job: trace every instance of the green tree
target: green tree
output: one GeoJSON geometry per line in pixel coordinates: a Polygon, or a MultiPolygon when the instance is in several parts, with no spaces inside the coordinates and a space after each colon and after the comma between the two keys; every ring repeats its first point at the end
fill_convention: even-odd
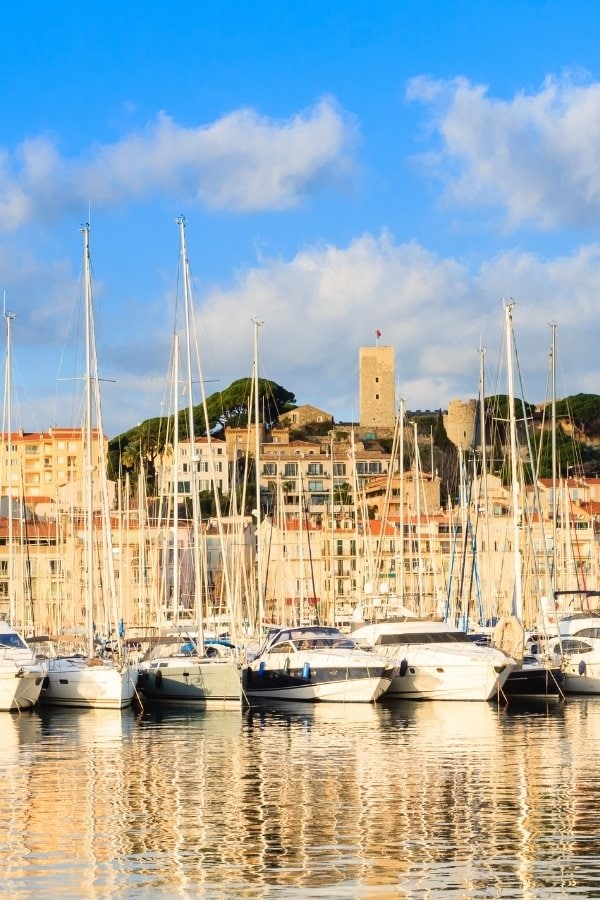
{"type": "MultiPolygon", "coordinates": [[[[135,488],[142,467],[146,475],[148,495],[154,495],[157,489],[155,464],[157,459],[172,442],[174,416],[148,419],[129,430],[113,438],[109,443],[108,474],[110,479],[119,480],[129,473],[131,486],[135,488]]],[[[207,417],[202,403],[193,408],[194,437],[207,436],[207,425],[211,433],[221,435],[227,425],[244,426],[248,421],[248,409],[251,396],[253,380],[247,377],[233,382],[227,389],[212,394],[206,401],[207,417]]],[[[295,395],[276,383],[265,379],[258,379],[258,389],[260,416],[266,427],[270,428],[282,413],[295,407],[295,395]]],[[[181,440],[189,439],[189,416],[187,408],[179,411],[179,433],[181,440]]],[[[250,414],[253,416],[254,403],[250,414]]]]}

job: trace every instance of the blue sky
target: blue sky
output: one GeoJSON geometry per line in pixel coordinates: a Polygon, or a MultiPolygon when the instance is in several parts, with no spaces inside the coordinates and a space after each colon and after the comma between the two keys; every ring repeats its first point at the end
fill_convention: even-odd
{"type": "Polygon", "coordinates": [[[185,214],[204,379],[209,393],[251,372],[253,316],[260,318],[260,373],[294,391],[298,402],[321,406],[341,421],[356,417],[358,347],[373,342],[376,327],[395,349],[398,392],[409,408],[438,408],[477,393],[480,343],[486,347],[487,388],[505,390],[499,378],[503,297],[515,298],[514,323],[525,396],[534,403],[546,399],[551,322],[557,325],[559,394],[600,391],[598,340],[600,249],[600,8],[590,2],[411,2],[283,2],[225,2],[46,4],[28,1],[4,7],[0,66],[0,284],[12,313],[16,425],[32,430],[76,421],[81,352],[76,337],[80,303],[81,223],[91,219],[91,244],[105,427],[110,436],[163,411],[178,284],[178,214],[185,214]]]}

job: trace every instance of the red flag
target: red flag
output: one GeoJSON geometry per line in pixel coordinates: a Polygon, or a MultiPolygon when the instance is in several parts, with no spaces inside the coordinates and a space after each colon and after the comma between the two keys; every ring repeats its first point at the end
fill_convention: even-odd
{"type": "Polygon", "coordinates": [[[381,332],[378,328],[377,330],[376,328],[375,333],[376,338],[382,337],[381,336],[381,332]]]}

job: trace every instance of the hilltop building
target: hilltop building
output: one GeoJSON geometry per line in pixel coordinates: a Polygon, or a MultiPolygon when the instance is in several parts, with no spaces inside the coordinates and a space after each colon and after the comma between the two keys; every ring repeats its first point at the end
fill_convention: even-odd
{"type": "Polygon", "coordinates": [[[280,423],[296,429],[300,429],[308,425],[326,423],[333,427],[334,419],[332,415],[318,408],[308,404],[304,404],[292,410],[281,415],[279,419],[280,423]]]}
{"type": "Polygon", "coordinates": [[[395,398],[394,349],[390,346],[377,346],[373,347],[361,347],[359,351],[359,414],[361,431],[393,431],[396,411],[395,398]]]}
{"type": "Polygon", "coordinates": [[[457,448],[465,451],[473,449],[477,446],[478,436],[477,420],[478,414],[478,405],[476,400],[472,399],[464,401],[456,399],[449,402],[447,413],[443,416],[444,426],[448,437],[457,448]]]}

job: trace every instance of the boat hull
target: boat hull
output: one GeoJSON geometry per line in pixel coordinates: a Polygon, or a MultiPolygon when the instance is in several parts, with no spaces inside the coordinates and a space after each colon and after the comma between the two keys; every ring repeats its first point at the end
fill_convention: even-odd
{"type": "Polygon", "coordinates": [[[565,662],[563,666],[563,673],[564,677],[563,686],[565,693],[572,694],[587,694],[589,695],[600,694],[600,662],[591,662],[584,660],[582,665],[582,660],[575,661],[571,660],[565,662]]]}
{"type": "Polygon", "coordinates": [[[141,666],[139,670],[138,688],[141,696],[151,702],[177,705],[184,704],[207,706],[239,705],[242,699],[241,670],[234,660],[222,659],[192,659],[162,658],[141,666]]]}
{"type": "Polygon", "coordinates": [[[498,672],[490,663],[462,665],[458,663],[438,660],[436,664],[422,664],[414,660],[405,666],[401,665],[398,673],[394,678],[386,695],[389,698],[417,700],[436,700],[486,702],[497,698],[502,690],[511,670],[507,665],[506,672],[498,672]]]}
{"type": "Polygon", "coordinates": [[[326,701],[330,702],[363,703],[375,702],[389,689],[395,669],[391,667],[379,666],[373,668],[367,667],[343,667],[338,660],[326,666],[314,666],[305,660],[300,667],[279,668],[266,666],[264,669],[249,667],[244,670],[243,685],[244,694],[247,698],[312,702],[326,701]]]}
{"type": "Polygon", "coordinates": [[[385,698],[420,700],[475,701],[483,702],[497,698],[514,664],[514,660],[494,648],[477,646],[462,632],[445,622],[415,619],[366,623],[350,634],[360,646],[367,647],[390,660],[398,669],[385,698]]]}
{"type": "Polygon", "coordinates": [[[136,692],[138,676],[137,669],[130,667],[120,668],[108,661],[75,657],[67,657],[48,660],[48,672],[40,699],[45,704],[73,707],[117,709],[126,707],[130,705],[136,692]]]}
{"type": "Polygon", "coordinates": [[[0,674],[0,711],[17,711],[35,706],[39,699],[45,675],[45,669],[41,666],[30,665],[19,667],[15,666],[12,670],[3,670],[0,674]]]}
{"type": "Polygon", "coordinates": [[[508,698],[559,698],[563,696],[563,691],[565,678],[560,666],[548,667],[540,663],[526,663],[514,668],[509,675],[503,687],[503,693],[508,698]]]}

